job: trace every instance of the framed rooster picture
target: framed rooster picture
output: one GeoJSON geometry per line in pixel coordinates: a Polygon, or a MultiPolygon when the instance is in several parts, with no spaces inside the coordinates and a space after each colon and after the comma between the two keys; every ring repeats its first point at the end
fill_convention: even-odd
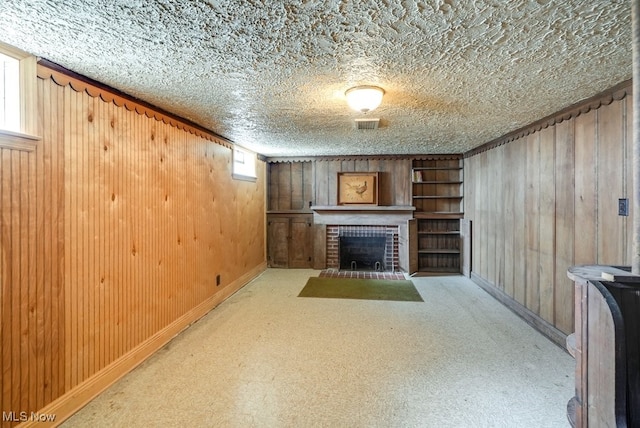
{"type": "Polygon", "coordinates": [[[339,172],[337,177],[338,191],[337,201],[338,205],[362,204],[373,205],[378,205],[378,172],[339,172]]]}

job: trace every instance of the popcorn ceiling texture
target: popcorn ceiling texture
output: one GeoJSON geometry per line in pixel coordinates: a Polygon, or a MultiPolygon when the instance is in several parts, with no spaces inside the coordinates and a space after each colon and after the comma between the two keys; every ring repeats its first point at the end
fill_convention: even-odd
{"type": "Polygon", "coordinates": [[[111,86],[199,124],[235,142],[268,156],[459,153],[473,148],[631,78],[632,70],[630,1],[537,0],[413,1],[286,0],[204,1],[166,0],[43,0],[29,1],[5,0],[0,3],[0,40],[111,86]],[[379,130],[355,130],[354,119],[363,115],[347,108],[344,90],[357,84],[377,84],[387,91],[381,106],[368,116],[382,118],[379,130]]]}

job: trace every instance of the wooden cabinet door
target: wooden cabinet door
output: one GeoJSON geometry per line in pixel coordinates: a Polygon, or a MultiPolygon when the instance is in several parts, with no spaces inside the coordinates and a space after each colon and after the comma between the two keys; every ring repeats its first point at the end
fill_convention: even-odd
{"type": "Polygon", "coordinates": [[[297,218],[295,217],[290,219],[289,262],[289,268],[312,268],[312,254],[313,250],[312,239],[312,223],[310,218],[297,218]]]}
{"type": "Polygon", "coordinates": [[[290,218],[273,218],[268,221],[268,261],[269,267],[282,268],[289,268],[289,224],[290,218]]]}
{"type": "Polygon", "coordinates": [[[313,224],[311,216],[307,215],[303,216],[293,216],[271,217],[268,221],[268,263],[269,267],[280,268],[313,268],[313,224]]]}

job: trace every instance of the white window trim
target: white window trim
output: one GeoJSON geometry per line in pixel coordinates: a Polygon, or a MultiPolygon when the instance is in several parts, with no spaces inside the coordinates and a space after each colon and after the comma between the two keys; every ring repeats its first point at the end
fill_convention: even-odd
{"type": "Polygon", "coordinates": [[[0,148],[5,148],[17,150],[28,151],[35,151],[37,144],[42,138],[26,134],[14,132],[6,130],[0,130],[0,148]]]}
{"type": "Polygon", "coordinates": [[[18,49],[0,42],[0,51],[5,54],[20,60],[20,132],[16,132],[0,129],[0,148],[5,148],[17,150],[30,151],[35,150],[37,143],[41,138],[37,136],[39,133],[38,124],[37,101],[37,61],[36,57],[29,54],[18,49]]]}

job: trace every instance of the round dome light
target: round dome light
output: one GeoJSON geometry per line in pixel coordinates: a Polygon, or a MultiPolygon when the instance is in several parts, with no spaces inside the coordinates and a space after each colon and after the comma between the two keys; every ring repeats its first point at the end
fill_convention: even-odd
{"type": "Polygon", "coordinates": [[[348,105],[353,109],[360,112],[365,113],[372,111],[380,105],[383,96],[385,92],[382,88],[375,86],[357,86],[347,90],[345,93],[348,105]]]}

